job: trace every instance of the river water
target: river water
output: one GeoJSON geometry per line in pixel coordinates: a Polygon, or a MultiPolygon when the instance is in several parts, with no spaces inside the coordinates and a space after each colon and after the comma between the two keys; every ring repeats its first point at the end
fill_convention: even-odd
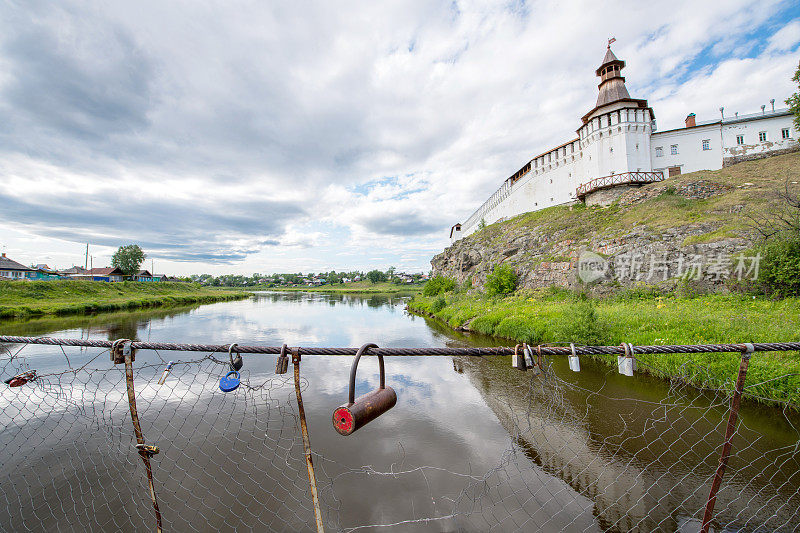
{"type": "MultiPolygon", "coordinates": [[[[564,360],[551,360],[543,377],[510,369],[510,358],[393,357],[386,360],[387,382],[398,394],[397,406],[348,438],[335,433],[331,423],[332,409],[345,402],[351,357],[304,356],[301,365],[303,395],[326,529],[352,531],[696,531],[717,461],[727,415],[727,399],[647,376],[625,377],[596,362],[583,359],[581,373],[570,373],[564,360]]],[[[274,376],[275,356],[245,355],[241,389],[225,395],[216,385],[227,368],[206,354],[141,352],[136,355],[137,398],[145,437],[163,450],[152,459],[165,531],[264,530],[313,530],[313,518],[291,374],[274,376]],[[166,360],[177,362],[165,385],[156,385],[166,360]]],[[[132,433],[122,372],[100,350],[35,346],[10,346],[18,355],[3,371],[33,368],[46,379],[15,389],[3,388],[0,446],[0,529],[6,530],[142,530],[154,524],[139,455],[131,451],[132,433]]],[[[178,342],[351,347],[373,342],[382,347],[433,347],[507,344],[500,340],[456,333],[428,319],[407,314],[403,296],[300,293],[261,293],[247,300],[192,307],[0,324],[1,334],[178,342]]],[[[800,463],[796,418],[777,409],[745,404],[717,511],[716,531],[798,530],[800,463]]],[[[359,367],[356,395],[377,387],[377,363],[366,356],[359,367]]]]}

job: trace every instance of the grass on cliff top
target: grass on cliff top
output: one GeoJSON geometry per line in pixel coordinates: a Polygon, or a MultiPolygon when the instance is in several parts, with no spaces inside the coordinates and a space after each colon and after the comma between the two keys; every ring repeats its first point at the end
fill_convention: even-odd
{"type": "Polygon", "coordinates": [[[210,302],[246,297],[249,293],[233,290],[223,290],[204,288],[197,284],[187,283],[155,282],[126,282],[116,283],[70,280],[54,280],[52,281],[0,281],[0,318],[36,316],[50,314],[62,315],[67,314],[107,311],[130,308],[210,302]]]}
{"type": "Polygon", "coordinates": [[[786,182],[800,182],[800,152],[753,161],[745,162],[715,171],[700,171],[671,178],[658,183],[648,184],[626,195],[651,192],[654,197],[632,205],[620,205],[616,203],[607,208],[587,207],[581,203],[571,206],[558,206],[523,214],[506,221],[490,225],[465,239],[497,243],[508,231],[536,227],[545,234],[557,234],[561,240],[585,241],[592,233],[603,233],[611,236],[626,233],[638,225],[657,232],[692,224],[704,223],[713,225],[715,229],[701,236],[688,239],[683,244],[706,242],[742,235],[747,228],[743,214],[767,208],[771,197],[784,188],[786,182]],[[674,192],[681,186],[700,181],[730,186],[731,190],[706,199],[689,199],[674,192]]]}
{"type": "MultiPolygon", "coordinates": [[[[466,326],[472,331],[532,344],[552,342],[571,342],[588,345],[618,345],[624,341],[639,345],[800,341],[800,299],[793,298],[776,301],[737,295],[710,295],[688,298],[622,293],[616,296],[597,300],[586,300],[565,290],[527,291],[500,300],[472,294],[451,294],[444,298],[416,296],[408,305],[412,311],[435,316],[453,327],[466,326]]],[[[671,354],[639,356],[641,370],[664,376],[683,376],[696,386],[731,391],[734,385],[740,358],[738,354],[671,354]]],[[[747,381],[751,394],[773,401],[787,402],[800,409],[800,357],[797,352],[757,353],[751,360],[747,381]]],[[[616,365],[616,356],[597,356],[611,365],[616,365]]]]}

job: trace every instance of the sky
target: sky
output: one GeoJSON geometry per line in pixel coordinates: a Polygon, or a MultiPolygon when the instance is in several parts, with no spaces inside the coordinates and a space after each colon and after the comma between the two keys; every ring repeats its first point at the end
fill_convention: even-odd
{"type": "Polygon", "coordinates": [[[429,271],[431,257],[448,246],[449,227],[466,218],[507,178],[537,154],[573,138],[581,117],[595,105],[598,81],[594,75],[611,36],[615,54],[626,62],[626,83],[632,97],[649,99],[661,130],[682,126],[686,114],[696,112],[698,121],[717,119],[721,105],[727,114],[756,112],[773,97],[778,108],[797,87],[790,81],[800,59],[800,4],[789,0],[632,2],[569,1],[443,2],[414,0],[371,2],[150,2],[0,0],[0,249],[19,262],[64,268],[83,264],[87,241],[94,266],[107,266],[116,247],[136,242],[147,252],[146,267],[165,274],[309,272],[396,267],[399,271],[429,271]]]}

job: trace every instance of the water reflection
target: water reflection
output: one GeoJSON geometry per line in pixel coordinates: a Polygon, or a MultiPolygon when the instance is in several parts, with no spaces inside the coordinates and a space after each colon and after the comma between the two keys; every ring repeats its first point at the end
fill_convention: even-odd
{"type": "MultiPolygon", "coordinates": [[[[519,530],[626,531],[679,530],[693,527],[716,461],[725,417],[725,402],[645,377],[625,378],[587,359],[580,374],[568,372],[565,361],[553,360],[553,372],[560,378],[543,383],[510,368],[509,358],[396,357],[387,359],[387,382],[399,393],[396,407],[352,436],[340,437],[330,424],[331,411],[346,399],[350,357],[303,357],[304,397],[327,525],[332,529],[404,522],[396,531],[515,531],[519,530]]],[[[171,530],[210,530],[222,528],[308,530],[312,520],[291,379],[274,375],[275,356],[244,355],[243,387],[226,395],[216,386],[227,367],[197,353],[137,353],[137,394],[145,433],[161,447],[156,474],[166,523],[171,530]],[[164,387],[156,385],[167,358],[178,362],[164,387]]],[[[100,351],[29,345],[13,363],[4,358],[6,374],[26,365],[50,376],[25,389],[1,388],[0,493],[20,506],[0,506],[0,529],[55,529],[66,523],[75,529],[132,530],[147,527],[150,514],[138,458],[131,450],[131,431],[122,373],[100,351]],[[63,370],[84,365],[87,372],[60,374],[63,370]],[[65,500],[65,490],[88,497],[65,500]]],[[[248,300],[201,306],[0,324],[4,334],[189,342],[319,346],[358,346],[369,341],[384,346],[434,347],[503,344],[496,339],[454,332],[435,321],[405,313],[403,296],[264,292],[248,300]]],[[[797,420],[778,416],[775,411],[745,405],[738,443],[718,505],[722,517],[746,530],[755,528],[749,517],[774,526],[797,523],[798,493],[797,420]]],[[[378,386],[377,364],[368,358],[358,367],[357,395],[378,386]]]]}

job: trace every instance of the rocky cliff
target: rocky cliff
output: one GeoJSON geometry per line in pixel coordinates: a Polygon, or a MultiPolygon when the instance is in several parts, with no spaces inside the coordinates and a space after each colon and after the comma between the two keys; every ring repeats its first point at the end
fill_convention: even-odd
{"type": "Polygon", "coordinates": [[[754,236],[752,217],[762,216],[777,208],[777,193],[787,185],[796,186],[800,178],[800,154],[789,154],[762,160],[746,162],[716,171],[701,171],[633,189],[622,189],[607,207],[577,205],[559,206],[526,214],[494,224],[458,241],[432,259],[434,273],[455,277],[461,283],[471,279],[473,286],[481,286],[497,264],[506,263],[515,269],[522,287],[539,288],[553,285],[573,289],[581,287],[601,292],[638,284],[672,285],[682,278],[705,287],[723,288],[731,280],[757,276],[758,260],[747,254],[754,236]]]}

